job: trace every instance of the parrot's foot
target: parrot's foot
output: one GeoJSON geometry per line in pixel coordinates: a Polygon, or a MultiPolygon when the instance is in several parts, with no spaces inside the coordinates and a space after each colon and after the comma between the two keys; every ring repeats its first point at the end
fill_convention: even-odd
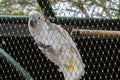
{"type": "Polygon", "coordinates": [[[34,43],[41,47],[45,49],[48,48],[52,47],[50,45],[46,45],[39,41],[40,42],[36,42],[34,43]]]}

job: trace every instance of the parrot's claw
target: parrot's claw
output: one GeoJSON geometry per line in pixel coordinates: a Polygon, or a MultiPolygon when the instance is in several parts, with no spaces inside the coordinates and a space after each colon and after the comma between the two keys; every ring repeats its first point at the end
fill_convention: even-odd
{"type": "Polygon", "coordinates": [[[37,42],[34,42],[34,45],[37,45],[37,42]]]}

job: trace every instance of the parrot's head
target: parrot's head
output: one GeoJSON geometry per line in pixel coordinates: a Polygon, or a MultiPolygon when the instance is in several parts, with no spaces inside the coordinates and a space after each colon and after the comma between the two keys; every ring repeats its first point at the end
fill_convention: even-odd
{"type": "Polygon", "coordinates": [[[29,13],[29,17],[28,26],[29,30],[32,35],[33,36],[34,35],[36,35],[40,32],[38,31],[42,31],[40,30],[44,27],[45,21],[45,19],[43,15],[42,14],[42,13],[36,11],[32,11],[29,13]]]}
{"type": "Polygon", "coordinates": [[[36,11],[31,11],[29,14],[29,18],[28,25],[33,28],[38,27],[36,26],[42,24],[46,21],[45,20],[44,16],[40,13],[36,11]]]}

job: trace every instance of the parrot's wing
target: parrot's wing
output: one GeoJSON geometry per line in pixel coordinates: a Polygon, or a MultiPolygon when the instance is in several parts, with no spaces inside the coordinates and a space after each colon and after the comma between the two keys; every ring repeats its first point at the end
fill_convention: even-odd
{"type": "Polygon", "coordinates": [[[76,45],[70,36],[68,32],[59,25],[57,25],[53,23],[52,23],[48,25],[50,29],[48,30],[54,30],[60,33],[64,38],[65,39],[67,40],[68,44],[67,48],[68,46],[70,50],[70,53],[72,53],[72,55],[76,55],[76,56],[79,60],[80,61],[77,61],[82,63],[82,59],[80,54],[76,46],[76,45]]]}
{"type": "Polygon", "coordinates": [[[79,59],[82,61],[82,59],[78,50],[75,44],[70,36],[68,32],[59,25],[57,25],[53,23],[49,23],[48,26],[49,26],[49,30],[54,30],[60,33],[67,41],[68,42],[69,42],[72,53],[76,53],[79,59]]]}
{"type": "Polygon", "coordinates": [[[49,23],[48,26],[49,26],[49,30],[55,30],[59,32],[65,39],[69,40],[70,37],[67,31],[66,31],[59,25],[57,25],[53,23],[49,23]]]}

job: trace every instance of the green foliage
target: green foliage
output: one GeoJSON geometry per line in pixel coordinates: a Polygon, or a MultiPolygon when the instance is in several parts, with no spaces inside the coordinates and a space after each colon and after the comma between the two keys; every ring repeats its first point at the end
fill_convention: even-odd
{"type": "Polygon", "coordinates": [[[37,2],[35,1],[37,0],[1,0],[0,3],[0,14],[7,14],[11,15],[9,14],[22,15],[28,15],[28,14],[31,10],[35,10],[40,11],[40,8],[37,2]]]}
{"type": "MultiPolygon", "coordinates": [[[[95,17],[102,18],[109,18],[109,19],[113,18],[111,19],[120,18],[120,17],[119,13],[120,15],[119,7],[120,9],[120,4],[119,0],[57,0],[59,1],[55,0],[56,2],[56,3],[61,2],[68,2],[72,4],[71,8],[72,7],[76,7],[80,9],[79,10],[84,16],[85,14],[85,17],[91,18],[89,17],[93,18],[95,17]],[[93,13],[90,13],[91,12],[93,13]]],[[[66,7],[66,12],[68,10],[66,7]]],[[[69,10],[69,11],[73,11],[71,10],[73,9],[69,10]]],[[[54,1],[54,0],[50,0],[53,1],[54,1]]],[[[74,12],[75,14],[75,11],[74,12]]],[[[77,14],[77,11],[76,12],[77,14]]]]}
{"type": "MultiPolygon", "coordinates": [[[[57,4],[59,3],[57,2],[70,2],[72,4],[71,7],[77,7],[85,17],[91,18],[90,17],[94,18],[94,16],[100,17],[103,18],[120,18],[120,8],[119,10],[120,3],[115,1],[118,1],[116,0],[48,0],[50,1],[52,6],[56,5],[57,4]],[[101,9],[102,12],[100,12],[99,10],[95,10],[98,9],[98,8],[101,9]],[[92,12],[90,15],[89,12],[92,12]],[[90,9],[93,7],[94,9],[90,9]]],[[[37,2],[37,0],[0,0],[0,14],[9,14],[24,15],[28,15],[28,13],[32,10],[36,10],[41,12],[40,8],[37,2]]],[[[66,8],[66,11],[70,11],[76,13],[74,12],[76,11],[71,9],[71,11],[69,7],[67,10],[66,8]]],[[[55,8],[58,9],[59,11],[59,8],[55,8]]]]}

